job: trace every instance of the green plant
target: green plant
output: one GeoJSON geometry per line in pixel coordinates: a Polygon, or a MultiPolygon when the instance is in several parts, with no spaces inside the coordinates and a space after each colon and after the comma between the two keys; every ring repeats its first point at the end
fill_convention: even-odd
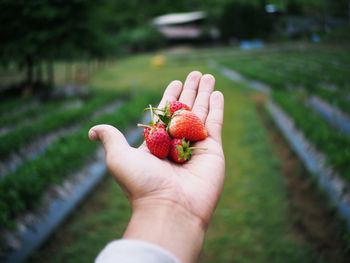
{"type": "Polygon", "coordinates": [[[131,30],[129,29],[125,29],[119,33],[117,39],[117,43],[119,46],[119,48],[126,49],[130,49],[133,51],[137,51],[154,50],[160,47],[165,43],[165,39],[156,29],[150,26],[141,26],[131,30]]]}
{"type": "Polygon", "coordinates": [[[64,101],[51,101],[40,103],[35,104],[31,107],[25,111],[20,111],[13,114],[3,114],[0,118],[0,126],[13,125],[20,125],[23,120],[30,119],[28,118],[33,119],[47,115],[47,116],[50,115],[55,112],[59,109],[65,104],[63,103],[69,102],[66,100],[62,100],[64,101]]]}
{"type": "Polygon", "coordinates": [[[54,142],[46,151],[45,154],[34,160],[28,160],[21,165],[16,171],[7,175],[0,180],[0,225],[6,228],[9,228],[14,225],[13,220],[16,215],[34,207],[39,203],[44,192],[48,186],[54,183],[59,184],[66,177],[70,175],[90,159],[96,149],[97,144],[90,142],[87,138],[88,129],[95,124],[104,123],[108,123],[116,126],[120,129],[125,129],[130,122],[138,119],[145,105],[154,100],[155,95],[149,95],[147,96],[140,96],[120,108],[116,113],[105,114],[93,120],[88,121],[82,128],[75,132],[54,142]]]}
{"type": "Polygon", "coordinates": [[[328,47],[314,48],[301,49],[303,50],[293,49],[287,49],[270,52],[256,52],[242,53],[231,58],[228,57],[220,59],[221,63],[236,70],[249,78],[258,80],[268,84],[275,90],[288,89],[295,90],[301,88],[305,90],[308,95],[317,95],[323,98],[327,101],[337,106],[345,112],[350,113],[348,102],[345,97],[350,95],[350,81],[348,77],[347,69],[350,65],[350,54],[346,48],[326,48],[328,47]],[[329,90],[333,88],[333,92],[327,91],[327,86],[329,90]]]}
{"type": "Polygon", "coordinates": [[[24,145],[37,138],[54,130],[83,120],[88,118],[99,108],[118,97],[118,94],[108,93],[101,93],[94,96],[94,97],[87,101],[83,107],[74,109],[70,109],[63,111],[55,111],[29,124],[19,125],[12,131],[0,137],[0,157],[4,158],[24,145]]]}
{"type": "Polygon", "coordinates": [[[348,164],[350,157],[350,138],[347,136],[335,131],[335,129],[328,124],[317,114],[312,111],[304,105],[303,101],[298,100],[298,98],[291,93],[279,91],[273,93],[273,98],[293,119],[297,127],[302,130],[305,135],[319,150],[325,154],[330,165],[334,167],[340,174],[343,178],[350,182],[350,168],[348,164]]]}

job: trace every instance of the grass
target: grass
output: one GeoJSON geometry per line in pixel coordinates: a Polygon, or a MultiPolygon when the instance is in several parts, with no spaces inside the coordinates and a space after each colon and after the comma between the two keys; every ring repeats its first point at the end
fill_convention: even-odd
{"type": "MultiPolygon", "coordinates": [[[[230,82],[217,74],[217,88],[223,91],[225,96],[225,123],[223,131],[224,148],[226,159],[226,179],[223,195],[215,214],[207,236],[200,262],[322,262],[306,244],[298,240],[292,229],[292,223],[288,215],[287,198],[285,188],[281,175],[280,164],[269,144],[267,135],[259,119],[253,103],[250,99],[251,93],[238,84],[230,82]]],[[[89,198],[52,237],[43,247],[30,258],[29,262],[92,262],[98,253],[108,242],[121,236],[127,224],[130,214],[129,205],[120,189],[109,176],[89,198]]],[[[163,69],[154,69],[149,66],[150,56],[142,56],[128,59],[118,63],[114,67],[95,75],[93,82],[108,89],[131,88],[133,83],[139,83],[137,88],[161,92],[166,84],[173,79],[183,79],[190,70],[199,69],[208,73],[208,69],[195,63],[183,65],[169,61],[163,69]]]]}
{"type": "Polygon", "coordinates": [[[346,112],[350,113],[350,109],[349,102],[346,97],[350,95],[350,82],[348,77],[348,73],[350,66],[350,53],[348,47],[314,46],[309,46],[301,48],[278,49],[274,51],[268,50],[248,52],[241,52],[233,56],[222,56],[217,58],[220,63],[238,71],[250,78],[259,80],[268,84],[275,90],[289,89],[293,92],[295,88],[303,88],[308,94],[317,95],[346,112]]]}
{"type": "MultiPolygon", "coordinates": [[[[288,216],[286,190],[281,177],[280,165],[270,146],[266,133],[255,111],[255,107],[247,94],[236,87],[236,89],[224,88],[226,102],[223,138],[226,160],[226,178],[224,192],[208,232],[201,262],[316,262],[315,256],[310,249],[295,238],[290,230],[291,225],[288,216]]],[[[222,87],[230,87],[226,85],[222,87]]]]}
{"type": "Polygon", "coordinates": [[[121,64],[117,63],[116,65],[95,74],[91,82],[93,88],[97,87],[114,90],[117,89],[127,90],[136,93],[143,90],[150,91],[158,91],[158,92],[168,85],[172,80],[176,79],[183,80],[186,72],[189,72],[196,69],[198,70],[203,69],[203,66],[197,65],[194,69],[193,65],[183,65],[180,67],[173,62],[168,60],[162,68],[154,68],[151,64],[152,55],[144,55],[143,56],[133,57],[123,60],[121,64]]]}

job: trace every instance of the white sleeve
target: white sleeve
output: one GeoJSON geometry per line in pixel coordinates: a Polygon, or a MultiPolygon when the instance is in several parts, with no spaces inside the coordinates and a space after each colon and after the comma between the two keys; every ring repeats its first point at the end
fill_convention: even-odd
{"type": "Polygon", "coordinates": [[[112,241],[101,251],[95,260],[95,263],[120,263],[118,262],[127,263],[181,263],[176,257],[169,252],[158,246],[153,244],[148,243],[143,241],[127,239],[122,239],[120,240],[112,241]]]}

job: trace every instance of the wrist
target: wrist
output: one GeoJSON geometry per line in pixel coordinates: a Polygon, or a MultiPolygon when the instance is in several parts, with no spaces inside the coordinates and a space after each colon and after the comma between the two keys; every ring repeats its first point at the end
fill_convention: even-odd
{"type": "Polygon", "coordinates": [[[124,234],[124,238],[141,240],[155,244],[171,252],[183,262],[196,262],[204,240],[205,228],[201,220],[183,207],[172,201],[154,201],[156,200],[148,201],[138,200],[132,203],[133,209],[132,216],[128,226],[124,234]]]}

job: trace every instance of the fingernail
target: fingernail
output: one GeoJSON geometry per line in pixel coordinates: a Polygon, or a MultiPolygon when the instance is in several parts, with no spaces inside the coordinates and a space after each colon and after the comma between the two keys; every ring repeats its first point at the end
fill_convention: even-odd
{"type": "Polygon", "coordinates": [[[93,130],[91,129],[88,134],[88,135],[91,141],[92,140],[96,140],[97,138],[97,133],[93,130]]]}

